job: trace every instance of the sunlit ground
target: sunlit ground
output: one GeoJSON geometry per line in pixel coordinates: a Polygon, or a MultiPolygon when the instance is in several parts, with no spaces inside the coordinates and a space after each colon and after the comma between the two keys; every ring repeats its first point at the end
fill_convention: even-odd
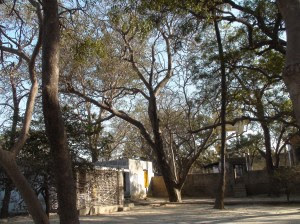
{"type": "MultiPolygon", "coordinates": [[[[212,205],[194,204],[183,204],[179,205],[171,205],[153,206],[149,205],[145,206],[136,206],[131,211],[114,213],[114,214],[105,215],[80,217],[81,223],[86,224],[100,223],[111,224],[123,223],[130,224],[138,224],[142,223],[149,224],[157,224],[161,223],[168,224],[184,224],[193,223],[197,224],[220,223],[256,223],[263,224],[267,223],[290,224],[296,224],[300,223],[300,205],[295,204],[291,205],[282,205],[278,206],[266,205],[236,205],[226,206],[226,210],[218,210],[212,209],[212,205]]],[[[10,223],[22,223],[26,224],[33,223],[29,217],[16,217],[7,221],[10,223]]],[[[51,216],[51,223],[59,223],[57,216],[51,216]]]]}

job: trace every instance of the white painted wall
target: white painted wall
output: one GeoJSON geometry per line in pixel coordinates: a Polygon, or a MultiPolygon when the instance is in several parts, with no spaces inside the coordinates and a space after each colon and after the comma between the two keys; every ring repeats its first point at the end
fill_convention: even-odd
{"type": "MultiPolygon", "coordinates": [[[[11,193],[11,195],[9,207],[9,213],[13,214],[14,213],[27,212],[26,206],[21,196],[18,191],[13,190],[11,193]]],[[[0,208],[2,208],[2,202],[4,195],[4,190],[0,192],[0,208]]]]}
{"type": "Polygon", "coordinates": [[[130,189],[130,194],[132,198],[143,198],[147,196],[147,192],[148,190],[144,185],[144,170],[148,170],[148,182],[149,184],[151,179],[154,175],[152,166],[152,162],[129,159],[129,169],[130,189]]]}

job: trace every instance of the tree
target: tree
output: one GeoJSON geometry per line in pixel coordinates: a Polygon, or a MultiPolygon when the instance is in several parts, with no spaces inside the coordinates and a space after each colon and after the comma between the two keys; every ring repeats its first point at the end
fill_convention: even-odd
{"type": "Polygon", "coordinates": [[[299,178],[297,178],[299,174],[299,167],[285,167],[283,168],[277,169],[274,174],[274,180],[276,184],[277,189],[280,191],[280,190],[284,190],[288,203],[290,200],[290,195],[292,192],[296,187],[299,182],[299,178]]]}
{"type": "Polygon", "coordinates": [[[289,104],[284,92],[280,85],[281,80],[274,69],[272,72],[272,67],[269,65],[266,52],[265,59],[261,61],[257,60],[258,64],[252,63],[249,66],[246,61],[242,66],[237,65],[238,69],[237,73],[233,70],[240,87],[234,91],[235,100],[240,100],[243,105],[241,108],[248,117],[249,121],[258,123],[263,133],[264,139],[264,150],[258,150],[266,160],[266,170],[271,174],[274,169],[274,165],[272,157],[272,130],[275,131],[274,127],[279,121],[282,128],[274,138],[278,140],[278,146],[282,140],[282,135],[291,130],[292,129],[287,127],[293,127],[292,117],[288,105],[289,104]],[[265,67],[266,64],[269,67],[265,67]],[[241,77],[238,73],[242,75],[241,77]]]}
{"type": "MultiPolygon", "coordinates": [[[[20,60],[24,60],[28,64],[28,68],[30,80],[31,84],[26,106],[23,125],[19,135],[17,139],[12,146],[9,151],[3,149],[1,145],[0,150],[0,162],[2,166],[7,174],[11,179],[20,192],[28,208],[29,212],[33,218],[36,223],[49,223],[48,219],[39,202],[37,197],[26,179],[18,167],[16,161],[16,157],[20,152],[26,141],[33,113],[34,105],[38,90],[38,84],[36,76],[35,65],[36,59],[38,55],[39,51],[41,47],[42,37],[42,17],[41,12],[40,5],[34,1],[30,1],[32,5],[35,9],[38,20],[39,27],[38,34],[39,32],[38,38],[33,50],[31,57],[27,56],[23,50],[22,52],[22,46],[18,43],[12,38],[3,31],[2,33],[7,41],[13,43],[7,47],[1,42],[0,49],[5,52],[16,55],[20,60]],[[15,45],[17,49],[13,48],[15,45]]],[[[19,13],[15,9],[16,17],[20,19],[19,13]]],[[[25,40],[25,47],[27,43],[25,40]]],[[[19,42],[22,37],[20,36],[19,42]]],[[[15,5],[13,5],[14,10],[15,5]]]]}
{"type": "Polygon", "coordinates": [[[148,117],[151,127],[151,135],[146,129],[144,124],[122,111],[114,109],[109,102],[102,103],[94,100],[75,90],[70,88],[70,92],[74,93],[80,96],[103,109],[107,110],[116,116],[127,121],[137,127],[150,146],[156,153],[156,158],[157,158],[159,167],[163,175],[169,195],[170,201],[180,201],[181,199],[180,192],[177,186],[176,180],[166,159],[166,152],[164,151],[163,140],[161,134],[158,114],[157,101],[157,97],[160,93],[162,88],[167,84],[172,75],[172,50],[170,44],[170,39],[166,30],[157,30],[158,35],[153,37],[156,39],[152,44],[152,57],[155,57],[156,51],[155,50],[158,38],[160,38],[164,41],[167,54],[168,65],[164,74],[157,73],[156,70],[155,58],[151,63],[151,69],[150,73],[144,73],[138,65],[139,64],[138,59],[136,56],[136,51],[132,45],[132,39],[135,38],[134,33],[139,30],[132,30],[132,24],[128,24],[130,29],[128,31],[120,29],[120,27],[116,27],[119,32],[126,47],[126,60],[128,60],[131,65],[133,70],[141,83],[144,85],[143,89],[134,88],[130,89],[126,88],[130,91],[136,91],[142,95],[148,107],[148,117]],[[146,74],[149,78],[144,78],[146,74]],[[163,78],[158,81],[158,77],[163,78]],[[144,92],[144,87],[147,92],[144,92]]]}
{"type": "Polygon", "coordinates": [[[244,157],[246,154],[247,158],[249,167],[247,168],[252,171],[253,164],[256,158],[260,155],[260,151],[264,146],[263,136],[259,133],[257,134],[252,134],[242,135],[238,137],[235,139],[231,140],[227,151],[229,157],[244,157]]]}
{"type": "Polygon", "coordinates": [[[58,197],[60,221],[62,223],[74,224],[79,222],[76,204],[76,195],[75,182],[73,177],[70,154],[67,145],[67,140],[65,130],[58,98],[59,68],[60,36],[58,8],[58,2],[50,0],[43,0],[44,18],[43,17],[42,68],[42,88],[43,110],[46,132],[50,145],[51,152],[53,156],[54,164],[54,170],[56,182],[56,186],[58,197]]]}
{"type": "Polygon", "coordinates": [[[217,192],[214,208],[219,209],[224,209],[224,199],[226,183],[226,165],[225,161],[226,151],[226,115],[227,95],[226,68],[222,41],[220,32],[218,24],[218,22],[215,18],[214,22],[217,42],[218,44],[218,49],[219,57],[221,72],[221,104],[222,102],[221,109],[221,143],[221,152],[220,165],[221,163],[220,179],[217,192]]]}
{"type": "MultiPolygon", "coordinates": [[[[12,65],[6,66],[8,67],[3,66],[3,70],[4,76],[8,76],[9,76],[12,98],[12,105],[9,104],[9,100],[7,100],[7,105],[8,105],[13,109],[13,113],[11,127],[10,131],[7,137],[2,140],[3,144],[4,145],[8,145],[7,148],[9,149],[13,147],[16,138],[17,132],[17,127],[19,120],[19,107],[20,101],[22,97],[19,97],[17,92],[18,84],[20,84],[20,82],[16,81],[16,76],[15,78],[18,68],[22,65],[21,61],[20,60],[17,66],[12,65]],[[4,144],[7,143],[8,141],[8,144],[4,144]]],[[[10,200],[11,192],[13,188],[13,184],[11,180],[7,177],[5,182],[4,180],[5,190],[4,197],[2,202],[2,206],[0,214],[0,218],[7,218],[9,215],[9,204],[10,200]]],[[[8,81],[3,76],[4,83],[6,81],[8,81]]],[[[5,85],[3,82],[3,86],[5,85]]]]}
{"type": "Polygon", "coordinates": [[[36,194],[36,195],[40,195],[43,197],[45,204],[45,212],[49,218],[51,204],[50,195],[55,199],[55,195],[53,191],[54,186],[54,182],[53,173],[51,169],[53,166],[53,162],[50,154],[49,145],[44,129],[40,127],[41,121],[33,121],[32,127],[29,132],[29,138],[24,146],[24,150],[20,154],[18,158],[18,164],[22,169],[26,178],[31,184],[36,194]]]}
{"type": "Polygon", "coordinates": [[[292,101],[296,118],[299,126],[300,126],[300,107],[299,103],[300,91],[299,85],[300,86],[300,41],[299,42],[300,34],[300,26],[298,22],[300,18],[300,0],[289,0],[285,1],[281,0],[278,0],[277,3],[280,11],[284,19],[286,27],[287,41],[287,45],[285,67],[283,71],[283,79],[286,85],[292,101]]]}
{"type": "MultiPolygon", "coordinates": [[[[85,44],[86,52],[93,53],[96,48],[89,48],[89,46],[99,47],[104,54],[98,55],[98,66],[93,65],[80,72],[76,81],[73,71],[73,76],[66,78],[68,90],[72,93],[124,120],[137,128],[154,153],[160,171],[164,178],[171,201],[181,201],[180,192],[187,174],[195,159],[205,147],[210,135],[209,131],[194,142],[198,143],[192,148],[187,147],[194,137],[194,133],[189,133],[190,127],[185,136],[180,136],[188,139],[174,138],[172,149],[180,152],[184,151],[182,157],[186,156],[185,160],[175,160],[179,157],[174,153],[175,159],[169,157],[170,148],[166,144],[169,139],[165,137],[163,109],[160,102],[172,85],[176,66],[183,66],[182,59],[187,60],[186,52],[181,47],[187,39],[181,41],[174,25],[180,23],[181,18],[168,14],[142,14],[133,4],[131,12],[121,6],[112,7],[108,15],[110,19],[109,23],[103,25],[104,29],[99,37],[93,35],[88,39],[90,44],[85,44]],[[178,174],[178,179],[173,167],[174,161],[184,164],[178,174]],[[95,71],[82,76],[87,71],[95,71]],[[88,82],[93,77],[95,82],[88,82]]],[[[91,58],[88,62],[95,60],[91,58]]],[[[173,137],[177,136],[172,133],[173,137]]]]}

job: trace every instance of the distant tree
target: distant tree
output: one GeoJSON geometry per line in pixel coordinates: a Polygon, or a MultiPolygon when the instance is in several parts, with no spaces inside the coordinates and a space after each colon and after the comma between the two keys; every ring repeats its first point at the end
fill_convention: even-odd
{"type": "Polygon", "coordinates": [[[253,167],[253,164],[256,158],[260,156],[260,152],[264,146],[264,142],[263,137],[262,135],[258,133],[259,134],[248,134],[246,135],[244,134],[236,138],[233,138],[230,142],[227,149],[228,155],[230,157],[242,157],[247,156],[248,160],[249,159],[248,163],[250,167],[253,167]]]}
{"type": "MultiPolygon", "coordinates": [[[[93,37],[91,42],[86,48],[87,56],[94,56],[87,63],[96,59],[101,67],[91,65],[87,70],[76,73],[78,77],[67,76],[66,81],[69,92],[74,94],[124,120],[137,128],[155,156],[159,169],[163,176],[168,190],[170,201],[181,201],[181,196],[180,192],[189,169],[197,156],[201,147],[205,148],[210,135],[203,135],[203,139],[194,141],[198,145],[186,153],[186,161],[179,161],[186,165],[181,172],[180,180],[176,178],[176,174],[169,149],[166,144],[164,133],[164,122],[160,102],[166,91],[170,86],[176,72],[174,67],[182,65],[180,53],[184,59],[186,55],[182,47],[187,39],[181,41],[175,26],[182,20],[171,15],[166,15],[158,13],[155,15],[139,14],[139,10],[133,5],[127,7],[134,7],[129,11],[122,4],[112,8],[108,15],[110,19],[109,23],[102,25],[110,29],[104,29],[99,37],[93,37]],[[98,77],[98,81],[93,83],[88,81],[90,77],[98,77]],[[91,71],[91,67],[95,71],[83,76],[86,71],[91,71]],[[99,52],[94,49],[103,50],[99,52]]],[[[183,140],[178,138],[172,145],[180,151],[183,145],[187,146],[183,140]]],[[[188,141],[192,140],[194,134],[187,131],[188,141]]]]}

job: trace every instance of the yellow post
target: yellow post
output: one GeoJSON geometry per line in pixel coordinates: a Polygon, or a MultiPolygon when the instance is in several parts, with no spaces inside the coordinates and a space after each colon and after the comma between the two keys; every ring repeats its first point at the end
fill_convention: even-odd
{"type": "Polygon", "coordinates": [[[148,179],[148,170],[144,170],[144,184],[145,188],[148,188],[149,184],[148,179]]]}

